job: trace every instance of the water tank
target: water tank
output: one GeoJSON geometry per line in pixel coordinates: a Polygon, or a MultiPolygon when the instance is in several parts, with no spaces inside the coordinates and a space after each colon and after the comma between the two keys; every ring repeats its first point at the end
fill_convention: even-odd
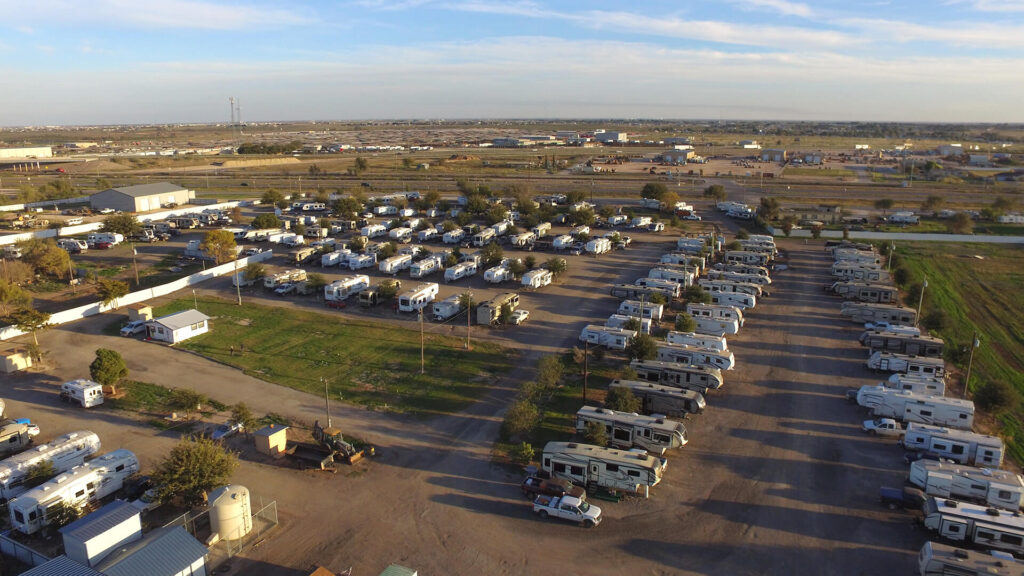
{"type": "Polygon", "coordinates": [[[243,486],[237,485],[230,485],[213,490],[209,496],[211,530],[219,535],[222,540],[236,540],[248,534],[252,528],[252,514],[249,490],[243,486]]]}

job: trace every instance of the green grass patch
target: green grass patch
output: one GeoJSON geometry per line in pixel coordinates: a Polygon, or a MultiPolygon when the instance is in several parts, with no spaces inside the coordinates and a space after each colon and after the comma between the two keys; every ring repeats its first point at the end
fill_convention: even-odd
{"type": "Polygon", "coordinates": [[[826,168],[798,167],[786,167],[783,173],[784,176],[809,176],[831,178],[856,177],[856,172],[844,169],[826,168]]]}
{"type": "MultiPolygon", "coordinates": [[[[325,314],[251,304],[240,306],[227,300],[199,299],[199,309],[212,318],[211,332],[186,341],[183,347],[237,368],[254,377],[319,395],[323,394],[325,380],[328,384],[332,398],[377,409],[424,415],[457,413],[488,391],[495,377],[511,369],[509,352],[499,346],[485,342],[476,342],[470,352],[464,349],[462,339],[434,334],[426,336],[425,374],[420,374],[420,333],[415,330],[325,314]]],[[[175,301],[156,310],[154,315],[159,316],[193,307],[192,298],[175,301]]]]}
{"type": "Polygon", "coordinates": [[[115,409],[135,412],[169,412],[168,404],[172,393],[172,389],[150,383],[131,380],[123,383],[118,387],[118,391],[124,393],[122,397],[109,399],[104,402],[115,409]]]}

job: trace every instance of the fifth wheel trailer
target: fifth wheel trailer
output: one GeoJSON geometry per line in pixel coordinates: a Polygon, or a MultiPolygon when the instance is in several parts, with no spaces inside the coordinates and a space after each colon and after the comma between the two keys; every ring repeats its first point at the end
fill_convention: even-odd
{"type": "Polygon", "coordinates": [[[666,460],[652,456],[643,451],[626,451],[583,444],[560,442],[548,442],[544,448],[541,460],[541,469],[557,478],[564,478],[574,483],[591,488],[603,488],[647,495],[650,487],[657,485],[661,480],[667,464],[666,460]]]}
{"type": "Polygon", "coordinates": [[[925,528],[937,533],[939,537],[954,542],[961,542],[983,548],[1003,551],[1016,555],[1024,554],[1024,517],[1018,512],[1011,512],[944,498],[929,497],[922,506],[923,519],[922,523],[925,528]]]}
{"type": "Polygon", "coordinates": [[[696,391],[706,396],[709,389],[717,389],[724,385],[720,369],[701,366],[685,365],[672,362],[634,359],[629,366],[635,371],[639,380],[644,380],[670,386],[692,390],[696,391]]]}
{"type": "Polygon", "coordinates": [[[720,351],[728,350],[725,336],[718,336],[689,332],[669,331],[666,336],[666,341],[673,344],[679,344],[704,348],[720,351]]]}
{"type": "Polygon", "coordinates": [[[939,497],[951,497],[956,499],[975,502],[1007,510],[1015,511],[1020,509],[1024,498],[1024,479],[1019,475],[1007,470],[981,468],[934,460],[922,459],[911,463],[907,481],[923,490],[929,495],[939,497]]]}
{"type": "Polygon", "coordinates": [[[937,358],[942,358],[944,350],[944,341],[940,338],[921,335],[904,333],[900,331],[882,331],[874,330],[864,332],[859,339],[862,345],[873,351],[882,351],[900,354],[937,358]]]}
{"type": "Polygon", "coordinates": [[[884,321],[892,324],[909,325],[915,324],[917,317],[916,309],[888,304],[880,304],[846,301],[842,305],[840,314],[855,322],[859,323],[884,321]]]}
{"type": "Polygon", "coordinates": [[[1005,446],[1000,438],[972,432],[914,423],[909,423],[900,443],[905,449],[915,451],[927,451],[942,457],[959,463],[983,467],[1000,468],[1005,454],[1005,446]]]}
{"type": "Polygon", "coordinates": [[[496,324],[500,317],[502,306],[508,305],[512,312],[519,306],[520,300],[518,293],[509,292],[500,294],[489,300],[480,304],[477,308],[476,313],[476,323],[486,325],[496,324]]]}
{"type": "Polygon", "coordinates": [[[886,352],[873,352],[867,361],[867,366],[870,370],[893,372],[929,377],[942,377],[945,373],[943,358],[931,358],[890,353],[886,352]]]}
{"type": "Polygon", "coordinates": [[[958,548],[936,542],[930,541],[925,543],[918,554],[917,563],[919,576],[1024,576],[1024,564],[1003,556],[991,553],[958,548]]]}
{"type": "Polygon", "coordinates": [[[685,426],[679,422],[663,418],[588,406],[583,406],[576,412],[576,433],[585,433],[588,424],[597,423],[605,427],[609,442],[612,446],[624,449],[639,448],[660,456],[667,450],[684,446],[687,442],[685,426]]]}
{"type": "Polygon", "coordinates": [[[641,402],[641,411],[647,414],[661,414],[674,418],[685,418],[690,414],[701,414],[706,406],[706,401],[703,395],[696,391],[668,386],[645,381],[615,379],[610,385],[610,388],[622,388],[630,390],[641,402]]]}
{"type": "Polygon", "coordinates": [[[680,344],[666,343],[657,346],[657,360],[662,361],[711,367],[729,371],[735,367],[735,360],[731,350],[719,351],[680,344]]]}
{"type": "Polygon", "coordinates": [[[401,294],[398,298],[398,309],[402,312],[412,312],[424,309],[434,300],[439,291],[439,287],[437,283],[425,283],[417,286],[408,291],[401,294]]]}
{"type": "Polygon", "coordinates": [[[43,462],[51,463],[55,473],[62,473],[83,463],[85,458],[97,452],[101,446],[99,438],[95,433],[88,431],[79,431],[65,434],[44,445],[36,446],[31,449],[0,461],[0,500],[6,501],[19,495],[27,490],[24,485],[29,469],[43,462]]]}
{"type": "Polygon", "coordinates": [[[971,430],[975,410],[974,403],[969,400],[936,396],[919,395],[905,390],[897,390],[880,386],[862,386],[857,393],[858,404],[871,410],[874,416],[938,426],[946,426],[966,430],[971,430]]]}

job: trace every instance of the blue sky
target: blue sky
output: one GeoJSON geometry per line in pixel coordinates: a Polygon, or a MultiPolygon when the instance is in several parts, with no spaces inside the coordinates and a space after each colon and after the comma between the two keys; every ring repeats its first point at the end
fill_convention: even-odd
{"type": "Polygon", "coordinates": [[[239,97],[245,121],[417,118],[679,118],[1021,122],[1024,113],[1024,0],[849,1],[721,0],[702,3],[653,0],[643,2],[511,0],[349,0],[340,2],[219,0],[0,0],[0,125],[192,122],[228,121],[228,96],[239,97]]]}

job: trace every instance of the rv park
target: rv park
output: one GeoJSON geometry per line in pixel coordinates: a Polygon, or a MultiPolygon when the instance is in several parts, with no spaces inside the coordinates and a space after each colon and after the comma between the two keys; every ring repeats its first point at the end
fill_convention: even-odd
{"type": "MultiPolygon", "coordinates": [[[[144,474],[154,469],[183,436],[228,421],[237,402],[315,448],[310,429],[329,420],[363,456],[348,464],[336,453],[332,473],[298,467],[295,456],[274,457],[257,451],[255,429],[222,440],[240,461],[230,480],[266,502],[276,501],[276,523],[224,560],[224,545],[211,544],[208,565],[225,574],[310,574],[318,565],[336,573],[375,574],[390,563],[413,567],[421,573],[568,574],[909,574],[918,569],[918,552],[930,541],[987,549],[981,540],[958,541],[930,525],[927,505],[892,507],[882,487],[902,487],[909,471],[905,456],[937,449],[903,450],[903,434],[868,433],[878,399],[863,388],[889,382],[888,364],[868,364],[870,353],[857,339],[897,354],[912,346],[901,333],[872,336],[844,300],[896,302],[914,313],[908,323],[944,341],[942,387],[971,418],[949,415],[950,427],[996,436],[1006,443],[996,462],[1020,483],[1021,319],[1005,312],[1021,307],[1019,264],[1024,226],[988,219],[995,204],[1011,215],[1019,184],[996,179],[1000,162],[971,167],[975,154],[927,154],[946,142],[918,141],[913,155],[893,153],[893,140],[809,138],[745,149],[746,134],[706,134],[689,149],[653,143],[668,135],[646,126],[649,135],[592,148],[519,142],[502,149],[508,130],[459,127],[439,131],[339,125],[330,140],[362,143],[336,152],[299,126],[291,127],[303,145],[292,154],[220,157],[105,152],[56,164],[13,163],[0,173],[13,205],[21,184],[66,180],[82,195],[166,182],[188,192],[197,219],[206,202],[237,221],[180,230],[163,240],[101,247],[104,237],[70,258],[78,281],[70,285],[63,271],[35,283],[34,307],[51,314],[98,302],[98,278],[121,279],[135,292],[177,281],[219,265],[199,248],[209,230],[228,229],[238,238],[239,256],[257,262],[265,276],[249,282],[243,265],[184,288],[52,326],[2,342],[12,355],[38,339],[42,360],[4,376],[0,391],[6,418],[28,417],[40,430],[36,446],[78,429],[97,433],[104,452],[130,450],[144,474]],[[713,311],[744,318],[726,338],[736,366],[719,371],[721,386],[702,390],[704,412],[676,418],[685,428],[685,446],[646,450],[658,481],[629,489],[547,466],[549,442],[588,444],[575,419],[580,406],[601,407],[613,379],[641,379],[610,334],[636,339],[647,317],[623,329],[598,328],[623,305],[610,291],[646,278],[642,309],[671,271],[663,257],[693,243],[710,259],[694,280],[713,299],[738,303],[754,292],[748,308],[713,311]],[[509,216],[518,207],[509,189],[546,204],[557,218],[542,237],[518,243],[495,231],[507,269],[518,261],[552,283],[485,280],[488,239],[402,241],[405,232],[369,240],[385,252],[422,245],[446,267],[413,278],[404,259],[361,266],[355,239],[388,220],[419,218],[430,228],[456,219],[451,209],[469,211],[466,185],[489,187],[471,223],[488,230],[487,213],[505,196],[509,216]],[[523,440],[535,449],[530,465],[588,488],[587,501],[601,510],[600,524],[590,529],[536,515],[520,488],[528,469],[513,454],[523,440]],[[61,384],[89,377],[89,365],[100,347],[120,352],[130,376],[99,406],[61,402],[61,384]],[[549,356],[565,370],[553,387],[534,398],[542,410],[533,429],[503,437],[502,421],[549,356]],[[298,241],[293,230],[275,230],[275,241],[259,241],[247,223],[275,212],[281,218],[339,222],[298,241]],[[527,316],[521,324],[478,325],[479,305],[511,291],[527,316]],[[761,264],[739,261],[751,241],[773,231],[768,284],[737,280],[761,264]],[[974,412],[975,395],[993,380],[1009,384],[1011,409],[974,412]],[[395,296],[364,304],[345,281],[363,274],[369,289],[397,278],[395,296]],[[552,196],[571,192],[592,205],[589,233],[573,235],[571,203],[552,196]],[[160,400],[175,389],[193,390],[207,399],[203,408],[183,414],[160,400]],[[906,233],[971,232],[994,243],[916,241],[906,233]],[[339,197],[366,200],[356,215],[324,214],[339,197]],[[119,335],[126,322],[145,307],[152,316],[139,334],[119,335]],[[432,139],[491,143],[480,148],[407,145],[432,139]],[[307,272],[286,291],[274,275],[297,267],[307,272]],[[661,184],[670,204],[640,196],[646,184],[661,184]],[[669,148],[708,157],[700,163],[670,161],[669,148]],[[159,329],[193,331],[180,343],[161,342],[159,329]],[[434,283],[420,319],[417,287],[434,283]],[[942,210],[980,215],[953,226],[942,210]],[[282,194],[284,210],[261,201],[272,188],[282,194]],[[309,255],[304,246],[329,238],[335,243],[309,255]],[[942,176],[924,165],[935,158],[947,158],[942,176]],[[437,206],[415,206],[429,191],[437,193],[437,206]],[[891,234],[868,246],[858,233],[891,234]],[[387,214],[395,204],[414,208],[409,215],[387,214]],[[179,328],[173,314],[199,313],[179,328]],[[370,142],[404,144],[401,150],[367,146],[370,142]],[[473,299],[469,312],[456,302],[465,293],[473,299]],[[323,284],[302,295],[316,273],[323,284]],[[451,313],[433,305],[454,300],[451,313]],[[791,146],[789,159],[772,155],[791,146]]],[[[13,211],[18,221],[83,219],[83,225],[111,218],[88,202],[13,211]]],[[[661,341],[687,303],[671,297],[653,331],[667,358],[696,352],[661,341]]],[[[904,432],[936,421],[900,400],[895,428],[904,432]]],[[[183,511],[172,502],[142,513],[143,525],[158,527],[183,511]]],[[[222,149],[235,135],[210,128],[208,149],[222,149]]],[[[138,217],[183,209],[161,202],[138,217]]],[[[1010,523],[1004,543],[1024,534],[1010,523]]],[[[46,544],[14,534],[11,538],[31,546],[46,544]]],[[[1024,548],[992,546],[1020,556],[1024,548]]]]}

